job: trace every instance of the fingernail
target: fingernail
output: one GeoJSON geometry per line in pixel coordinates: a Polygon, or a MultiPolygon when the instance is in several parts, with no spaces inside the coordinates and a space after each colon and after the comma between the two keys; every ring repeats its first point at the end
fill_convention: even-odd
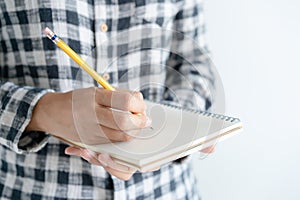
{"type": "Polygon", "coordinates": [[[105,158],[105,154],[100,154],[98,157],[98,161],[100,162],[103,167],[107,167],[108,166],[107,162],[107,158],[105,158]]]}
{"type": "Polygon", "coordinates": [[[147,118],[145,126],[147,127],[151,126],[152,122],[152,119],[148,117],[147,118]]]}
{"type": "Polygon", "coordinates": [[[75,149],[71,149],[73,148],[69,149],[65,149],[65,154],[70,155],[76,155],[77,150],[75,149]]]}

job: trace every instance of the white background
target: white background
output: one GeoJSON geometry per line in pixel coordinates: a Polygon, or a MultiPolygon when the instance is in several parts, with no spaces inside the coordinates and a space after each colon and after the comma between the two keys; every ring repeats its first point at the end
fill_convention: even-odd
{"type": "Polygon", "coordinates": [[[216,152],[204,160],[196,156],[194,168],[197,173],[200,191],[204,200],[300,200],[300,133],[299,129],[300,121],[300,40],[300,0],[294,0],[225,0],[206,0],[206,18],[208,34],[208,42],[213,54],[213,58],[223,82],[226,98],[226,114],[241,118],[244,124],[244,130],[242,134],[233,137],[217,145],[216,152]]]}

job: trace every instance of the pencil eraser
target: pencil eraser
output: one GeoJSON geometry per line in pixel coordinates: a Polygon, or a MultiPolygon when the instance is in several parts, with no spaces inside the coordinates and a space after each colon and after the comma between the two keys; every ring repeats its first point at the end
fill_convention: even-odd
{"type": "Polygon", "coordinates": [[[53,35],[54,33],[47,27],[43,30],[44,34],[49,35],[53,35]]]}

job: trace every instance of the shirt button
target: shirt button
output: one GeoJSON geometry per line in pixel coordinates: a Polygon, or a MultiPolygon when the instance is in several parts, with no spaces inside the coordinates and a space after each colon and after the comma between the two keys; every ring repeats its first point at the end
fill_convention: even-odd
{"type": "Polygon", "coordinates": [[[103,76],[103,79],[107,80],[106,81],[110,79],[110,75],[108,73],[104,73],[106,74],[103,74],[102,78],[103,76]]]}
{"type": "Polygon", "coordinates": [[[102,32],[107,32],[108,31],[108,27],[107,24],[103,23],[104,24],[101,24],[100,28],[102,32]]]}

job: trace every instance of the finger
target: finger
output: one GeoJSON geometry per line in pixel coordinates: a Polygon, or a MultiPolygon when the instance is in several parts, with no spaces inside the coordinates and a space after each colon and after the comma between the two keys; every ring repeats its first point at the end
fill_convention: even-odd
{"type": "Polygon", "coordinates": [[[144,171],[146,172],[152,172],[156,171],[160,169],[160,167],[158,167],[148,170],[144,171]]]}
{"type": "Polygon", "coordinates": [[[135,170],[127,166],[117,163],[114,161],[113,160],[108,154],[104,153],[98,155],[98,161],[105,167],[107,167],[111,169],[116,170],[120,172],[128,173],[132,173],[136,171],[135,170]]]}
{"type": "Polygon", "coordinates": [[[65,150],[65,154],[70,155],[80,156],[80,148],[78,148],[73,146],[69,146],[71,147],[67,147],[65,150]]]}
{"type": "Polygon", "coordinates": [[[65,149],[65,153],[69,155],[72,155],[81,157],[89,162],[89,163],[101,166],[108,172],[113,175],[120,179],[125,180],[129,180],[133,174],[134,174],[135,170],[129,168],[125,168],[129,170],[124,171],[124,168],[123,168],[119,166],[117,167],[113,165],[110,163],[115,161],[108,161],[105,159],[101,162],[98,160],[97,153],[94,152],[87,149],[81,149],[76,147],[70,146],[72,147],[68,147],[65,149]]]}
{"type": "Polygon", "coordinates": [[[98,162],[100,161],[96,158],[98,158],[98,154],[95,152],[88,149],[81,149],[81,157],[85,159],[87,161],[92,164],[97,165],[103,166],[101,162],[98,162]]]}
{"type": "Polygon", "coordinates": [[[203,152],[201,153],[211,153],[215,152],[215,147],[214,146],[210,146],[205,148],[199,151],[203,152]]]}
{"type": "Polygon", "coordinates": [[[69,155],[77,156],[81,157],[90,163],[95,165],[99,165],[102,166],[100,162],[98,161],[97,157],[97,153],[96,153],[92,151],[87,149],[83,149],[75,147],[68,147],[65,149],[65,153],[69,155]]]}
{"type": "Polygon", "coordinates": [[[106,107],[101,106],[97,106],[99,107],[96,107],[96,114],[98,119],[98,123],[106,127],[108,127],[112,129],[121,130],[128,130],[141,129],[147,127],[151,125],[151,119],[144,115],[138,115],[125,112],[115,111],[117,110],[112,110],[106,107]]]}
{"type": "Polygon", "coordinates": [[[117,91],[129,93],[137,98],[141,100],[144,100],[143,94],[140,92],[136,91],[128,90],[121,88],[117,88],[117,91]]]}
{"type": "Polygon", "coordinates": [[[82,131],[78,134],[79,140],[81,143],[89,145],[102,144],[118,142],[124,142],[129,141],[134,137],[140,133],[140,129],[132,130],[125,130],[127,131],[113,129],[102,125],[96,124],[98,130],[95,130],[93,134],[89,135],[89,137],[87,137],[86,131],[82,131]]]}
{"type": "Polygon", "coordinates": [[[90,135],[87,138],[86,131],[81,133],[79,133],[78,138],[79,138],[78,141],[83,144],[88,145],[94,145],[112,143],[124,141],[129,141],[132,137],[132,136],[124,134],[124,133],[98,125],[97,124],[98,131],[93,134],[94,135],[90,135]],[[109,129],[109,131],[105,130],[108,129],[109,129]]]}
{"type": "Polygon", "coordinates": [[[120,179],[125,181],[130,179],[134,173],[135,172],[123,172],[116,170],[113,169],[108,167],[104,167],[104,169],[112,175],[120,179]]]}
{"type": "Polygon", "coordinates": [[[100,126],[101,130],[107,138],[108,140],[108,142],[123,142],[130,141],[132,138],[140,133],[140,130],[135,130],[125,131],[112,129],[104,126],[100,126]]]}
{"type": "Polygon", "coordinates": [[[109,107],[121,110],[126,111],[137,113],[142,113],[146,110],[146,105],[144,101],[143,102],[142,94],[138,92],[126,91],[119,90],[115,91],[105,90],[107,89],[104,89],[100,88],[96,90],[95,99],[97,103],[103,106],[108,107],[109,107]]]}

